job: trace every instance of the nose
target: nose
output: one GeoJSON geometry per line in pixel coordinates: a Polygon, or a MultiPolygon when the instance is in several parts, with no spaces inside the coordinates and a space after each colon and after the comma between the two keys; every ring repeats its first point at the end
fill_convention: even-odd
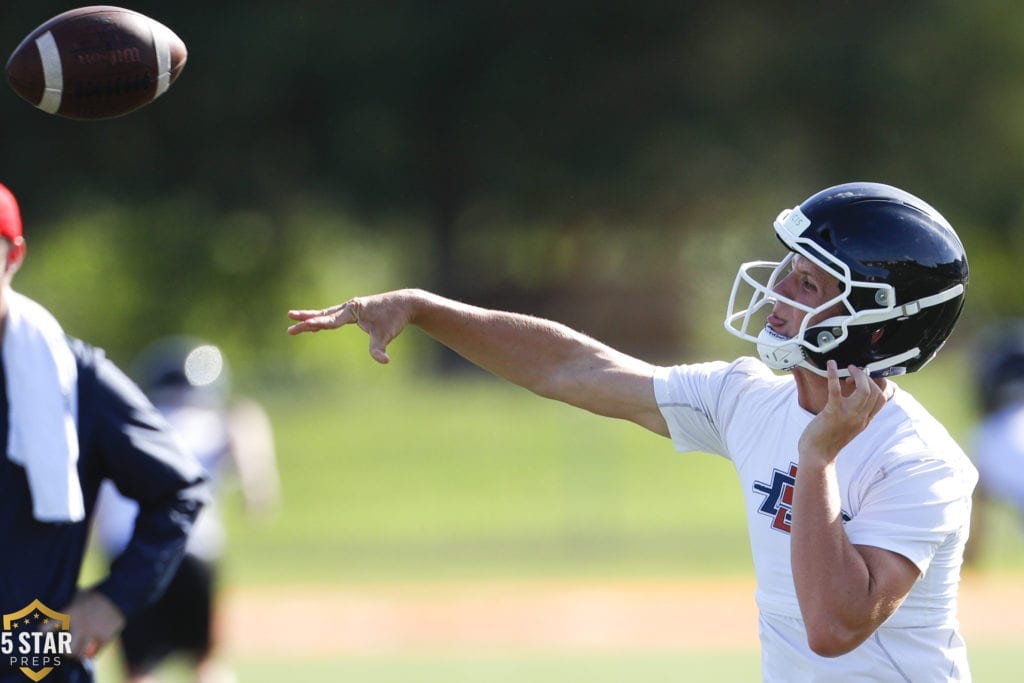
{"type": "Polygon", "coordinates": [[[779,295],[777,296],[768,296],[771,303],[771,311],[768,318],[778,324],[793,317],[796,312],[791,304],[785,302],[788,300],[793,300],[795,292],[793,291],[795,274],[790,272],[775,284],[770,291],[772,295],[779,295]]]}
{"type": "Polygon", "coordinates": [[[794,272],[790,271],[772,287],[772,292],[788,297],[791,290],[793,280],[795,276],[794,272]]]}
{"type": "MultiPolygon", "coordinates": [[[[771,294],[777,294],[782,297],[792,298],[792,285],[794,274],[790,272],[774,285],[771,289],[771,294]]],[[[773,310],[776,310],[781,304],[777,298],[772,297],[773,299],[773,310]]]]}

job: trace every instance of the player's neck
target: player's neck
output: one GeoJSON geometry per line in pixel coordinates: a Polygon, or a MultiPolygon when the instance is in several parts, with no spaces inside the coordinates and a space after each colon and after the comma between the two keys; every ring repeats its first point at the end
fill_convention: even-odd
{"type": "MultiPolygon", "coordinates": [[[[828,400],[828,379],[804,368],[796,367],[792,371],[797,386],[799,406],[813,414],[818,414],[823,410],[828,400]]],[[[884,377],[871,379],[882,389],[887,401],[893,396],[892,388],[884,377]]],[[[850,395],[856,387],[851,383],[842,378],[840,382],[843,397],[850,395]]]]}

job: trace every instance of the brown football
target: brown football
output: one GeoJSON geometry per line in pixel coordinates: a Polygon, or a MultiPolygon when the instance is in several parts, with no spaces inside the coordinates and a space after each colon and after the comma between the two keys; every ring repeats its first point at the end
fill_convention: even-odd
{"type": "Polygon", "coordinates": [[[16,93],[34,106],[48,113],[68,118],[84,120],[103,119],[124,115],[145,105],[162,95],[179,76],[186,62],[187,50],[183,41],[166,26],[138,12],[113,6],[90,6],[70,10],[48,20],[27,36],[13,52],[6,65],[6,78],[16,93]]]}

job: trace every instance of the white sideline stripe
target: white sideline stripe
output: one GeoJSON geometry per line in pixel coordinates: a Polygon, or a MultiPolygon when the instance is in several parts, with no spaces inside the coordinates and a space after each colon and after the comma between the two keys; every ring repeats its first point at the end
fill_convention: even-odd
{"type": "Polygon", "coordinates": [[[57,46],[51,32],[47,31],[35,41],[41,60],[44,78],[44,89],[42,97],[37,107],[50,114],[56,114],[61,104],[63,85],[62,67],[57,46]]]}
{"type": "Polygon", "coordinates": [[[168,90],[170,83],[170,42],[163,26],[151,28],[153,34],[154,46],[157,57],[157,71],[158,77],[154,99],[168,90]]]}

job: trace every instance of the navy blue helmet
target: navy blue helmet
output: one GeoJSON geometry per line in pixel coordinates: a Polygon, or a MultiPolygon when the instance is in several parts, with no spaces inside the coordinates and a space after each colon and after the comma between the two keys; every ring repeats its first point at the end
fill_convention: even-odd
{"type": "Polygon", "coordinates": [[[867,369],[874,377],[917,371],[932,359],[948,338],[963,309],[969,271],[965,249],[951,225],[928,203],[898,188],[878,183],[858,182],[834,186],[815,194],[795,208],[782,211],[774,224],[777,236],[790,253],[780,262],[761,261],[742,264],[734,285],[725,323],[730,333],[757,344],[762,359],[776,370],[802,366],[824,375],[826,360],[835,360],[843,377],[848,364],[867,369]],[[789,340],[764,325],[764,318],[781,296],[772,289],[785,275],[795,253],[805,257],[840,281],[840,295],[813,309],[786,298],[786,303],[806,312],[800,334],[789,340]],[[813,317],[838,305],[842,311],[811,325],[813,317]],[[740,291],[744,285],[753,290],[749,303],[741,304],[740,291]],[[760,279],[752,273],[762,271],[760,279]]]}

